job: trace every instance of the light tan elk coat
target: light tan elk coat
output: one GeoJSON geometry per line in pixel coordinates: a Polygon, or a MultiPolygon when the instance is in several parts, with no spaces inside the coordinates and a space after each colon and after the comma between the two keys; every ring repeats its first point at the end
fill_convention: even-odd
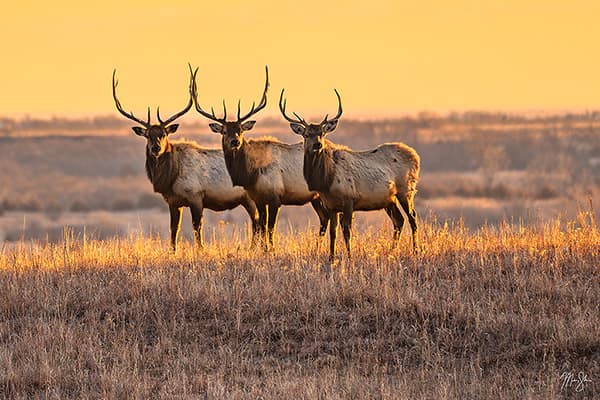
{"type": "MultiPolygon", "coordinates": [[[[150,108],[146,122],[124,111],[117,97],[116,90],[118,83],[115,79],[116,70],[113,74],[113,96],[118,111],[127,118],[139,123],[142,127],[132,127],[134,133],[147,139],[145,169],[155,192],[160,193],[169,206],[170,214],[171,240],[172,250],[176,249],[183,207],[190,207],[193,226],[197,244],[202,247],[202,216],[204,207],[216,211],[228,210],[242,205],[249,214],[253,228],[253,240],[258,227],[258,215],[256,206],[246,191],[240,187],[234,187],[228,173],[221,150],[205,148],[193,142],[177,141],[170,141],[168,136],[177,130],[178,124],[171,123],[187,112],[193,104],[192,96],[183,110],[163,122],[157,109],[158,124],[150,124],[150,108]]],[[[190,89],[196,73],[191,71],[190,89]]]]}
{"type": "Polygon", "coordinates": [[[326,139],[326,135],[335,130],[342,113],[341,100],[337,92],[339,105],[336,117],[330,119],[326,116],[320,124],[309,124],[296,114],[296,120],[285,115],[285,103],[282,90],[280,98],[280,110],[294,132],[304,137],[304,151],[303,174],[310,190],[317,191],[331,218],[330,231],[330,258],[333,259],[335,252],[336,229],[339,213],[343,214],[341,223],[348,255],[350,255],[351,226],[354,211],[366,211],[384,209],[394,224],[394,243],[398,240],[404,224],[403,209],[409,221],[412,231],[414,249],[418,249],[417,228],[417,214],[414,207],[414,198],[419,177],[420,159],[415,150],[402,143],[387,143],[367,151],[354,151],[344,146],[337,145],[326,139]]]}
{"type": "Polygon", "coordinates": [[[244,133],[253,128],[255,121],[245,121],[266,106],[266,96],[269,84],[267,68],[265,89],[260,103],[256,109],[254,104],[248,114],[241,116],[239,103],[236,121],[226,121],[227,113],[224,105],[224,118],[217,118],[214,113],[206,113],[199,105],[195,82],[193,93],[197,111],[205,117],[217,122],[209,125],[212,131],[222,134],[222,145],[227,169],[234,184],[244,187],[258,207],[260,229],[265,237],[265,248],[273,247],[275,226],[281,205],[302,205],[310,202],[320,218],[320,236],[325,234],[328,222],[328,216],[319,199],[316,191],[310,190],[302,174],[303,158],[303,143],[287,144],[272,138],[246,139],[244,133]]]}

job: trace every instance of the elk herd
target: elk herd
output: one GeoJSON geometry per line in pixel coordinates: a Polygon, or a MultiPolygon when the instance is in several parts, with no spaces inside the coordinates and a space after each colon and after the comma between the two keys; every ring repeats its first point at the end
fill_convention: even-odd
{"type": "Polygon", "coordinates": [[[302,137],[302,142],[291,144],[284,143],[272,138],[248,139],[245,134],[253,129],[257,122],[250,118],[266,107],[269,78],[267,66],[264,89],[258,105],[254,102],[249,112],[242,115],[239,101],[236,116],[228,118],[226,106],[223,101],[223,116],[217,116],[211,106],[209,113],[202,108],[197,89],[196,77],[198,69],[193,70],[190,65],[189,99],[183,109],[163,121],[157,107],[155,123],[151,123],[151,112],[149,107],[146,120],[140,119],[125,111],[117,95],[116,69],[113,73],[112,89],[115,105],[120,114],[140,125],[132,128],[134,133],[146,139],[146,172],[155,192],[161,194],[169,207],[170,215],[171,245],[175,252],[184,207],[190,207],[195,238],[198,246],[202,246],[202,216],[204,208],[216,211],[228,210],[241,205],[248,213],[252,227],[252,247],[262,244],[266,250],[272,249],[278,214],[282,205],[302,205],[310,202],[320,221],[320,236],[324,236],[329,224],[330,240],[330,260],[334,260],[337,225],[341,224],[345,244],[349,258],[351,251],[351,230],[354,211],[385,210],[394,226],[394,246],[399,239],[404,223],[403,211],[411,227],[413,250],[418,251],[417,218],[414,202],[419,175],[420,159],[415,150],[402,143],[386,143],[368,151],[356,151],[328,140],[327,136],[336,129],[343,112],[340,94],[335,90],[338,102],[338,111],[332,119],[327,114],[320,123],[308,123],[296,113],[291,117],[287,114],[283,88],[279,101],[279,108],[283,118],[289,122],[292,132],[302,137]],[[222,149],[206,148],[190,141],[171,141],[169,136],[177,131],[179,125],[175,121],[193,107],[202,116],[211,121],[208,128],[221,135],[222,149]]]}

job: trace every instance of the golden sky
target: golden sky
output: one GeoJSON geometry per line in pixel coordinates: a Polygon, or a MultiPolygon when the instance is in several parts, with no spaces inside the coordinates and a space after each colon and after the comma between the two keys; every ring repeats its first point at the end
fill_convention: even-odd
{"type": "Polygon", "coordinates": [[[289,109],[311,116],[336,112],[335,86],[341,93],[347,115],[396,115],[417,110],[518,109],[547,110],[600,107],[600,1],[520,0],[328,1],[324,0],[158,1],[105,0],[101,2],[20,0],[4,4],[0,24],[3,54],[0,81],[0,115],[35,115],[114,114],[110,81],[113,68],[118,70],[120,98],[125,107],[141,115],[147,106],[160,106],[164,113],[174,112],[186,102],[188,76],[187,61],[200,68],[198,80],[201,103],[207,108],[226,99],[232,110],[240,96],[245,105],[259,99],[264,81],[264,64],[270,65],[271,89],[266,114],[276,114],[280,88],[287,88],[289,109]]]}

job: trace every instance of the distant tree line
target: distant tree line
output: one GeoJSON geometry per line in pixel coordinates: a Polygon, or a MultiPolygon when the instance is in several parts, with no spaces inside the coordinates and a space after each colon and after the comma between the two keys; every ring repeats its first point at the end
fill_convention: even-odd
{"type": "MultiPolygon", "coordinates": [[[[443,114],[427,111],[422,111],[415,115],[389,119],[381,118],[367,122],[382,127],[392,127],[398,131],[403,132],[412,131],[418,129],[432,129],[448,124],[523,124],[541,123],[545,124],[579,122],[593,123],[600,122],[600,111],[591,111],[557,114],[492,112],[480,111],[451,112],[443,114]]],[[[118,116],[100,116],[80,118],[55,117],[49,118],[35,118],[28,116],[19,119],[4,117],[0,117],[0,133],[7,133],[30,130],[62,129],[67,131],[74,130],[121,129],[129,126],[130,122],[118,116]]],[[[261,125],[265,127],[278,127],[283,125],[283,121],[275,117],[268,117],[261,120],[261,125]]],[[[204,121],[198,120],[189,125],[201,127],[205,125],[204,121]]],[[[345,125],[349,126],[354,122],[359,121],[345,120],[345,125]]],[[[365,121],[360,121],[359,125],[364,128],[365,121]]]]}

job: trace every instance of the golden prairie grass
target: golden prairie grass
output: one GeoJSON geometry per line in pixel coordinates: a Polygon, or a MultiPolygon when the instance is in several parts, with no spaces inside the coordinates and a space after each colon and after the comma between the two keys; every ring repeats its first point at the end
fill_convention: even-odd
{"type": "Polygon", "coordinates": [[[503,399],[597,398],[600,394],[600,233],[591,214],[582,213],[576,222],[550,221],[529,226],[505,223],[471,232],[461,224],[422,223],[421,235],[425,250],[414,256],[406,233],[397,249],[390,249],[390,228],[357,233],[351,261],[340,252],[340,262],[328,265],[326,240],[319,244],[314,232],[281,231],[275,252],[250,251],[241,235],[214,242],[200,251],[185,243],[177,255],[169,254],[167,242],[141,237],[106,242],[66,236],[62,244],[21,244],[1,252],[0,265],[0,396],[8,398],[261,398],[503,399]],[[581,372],[589,378],[578,392],[575,384],[564,385],[564,374],[581,372]]]}

